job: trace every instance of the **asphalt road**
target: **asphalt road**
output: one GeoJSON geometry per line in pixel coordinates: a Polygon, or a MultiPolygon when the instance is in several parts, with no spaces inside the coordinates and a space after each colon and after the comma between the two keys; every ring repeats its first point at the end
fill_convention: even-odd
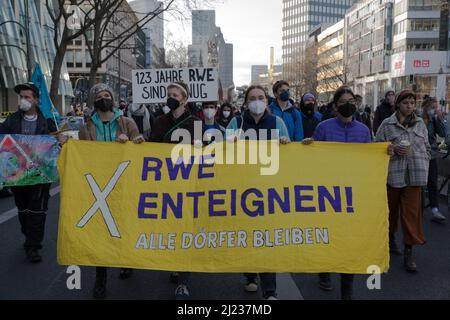
{"type": "MultiPolygon", "coordinates": [[[[81,267],[81,290],[68,290],[66,283],[69,276],[66,272],[67,268],[56,264],[56,246],[59,203],[58,188],[54,188],[52,197],[49,204],[42,262],[38,264],[27,263],[22,247],[24,239],[21,233],[12,197],[0,199],[0,299],[91,299],[95,273],[95,269],[90,267],[81,267]]],[[[428,241],[426,245],[415,250],[419,272],[411,275],[403,270],[402,257],[392,256],[389,273],[381,276],[381,290],[368,290],[366,284],[368,276],[356,276],[354,299],[372,300],[395,299],[450,299],[450,224],[440,225],[430,222],[430,213],[426,210],[424,222],[425,233],[428,241]]],[[[132,278],[125,280],[118,279],[119,269],[109,269],[107,299],[174,299],[175,285],[169,282],[169,272],[136,270],[132,278]]],[[[243,290],[244,280],[242,274],[194,274],[191,280],[191,289],[192,299],[205,300],[260,300],[260,293],[248,293],[243,290]]],[[[317,274],[279,274],[278,279],[278,290],[279,298],[285,300],[318,300],[339,299],[339,276],[334,274],[332,278],[335,290],[331,292],[322,292],[317,285],[317,274]]],[[[446,207],[444,213],[450,217],[446,207]]]]}

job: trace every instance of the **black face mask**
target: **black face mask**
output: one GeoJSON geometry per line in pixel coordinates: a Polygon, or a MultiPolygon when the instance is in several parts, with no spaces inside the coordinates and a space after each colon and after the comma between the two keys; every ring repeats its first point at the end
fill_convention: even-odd
{"type": "Polygon", "coordinates": [[[353,115],[356,111],[356,106],[355,104],[347,103],[346,104],[338,106],[338,111],[343,117],[347,118],[353,115]]]}
{"type": "Polygon", "coordinates": [[[305,105],[301,107],[301,109],[302,113],[303,113],[308,116],[312,116],[314,113],[314,104],[305,104],[305,105]]]}
{"type": "Polygon", "coordinates": [[[94,106],[97,109],[103,112],[112,111],[113,108],[113,104],[112,99],[108,99],[102,98],[102,99],[95,101],[94,106]]]}
{"type": "Polygon", "coordinates": [[[180,102],[177,100],[171,97],[167,99],[167,106],[171,109],[169,110],[173,111],[180,107],[180,102]]]}

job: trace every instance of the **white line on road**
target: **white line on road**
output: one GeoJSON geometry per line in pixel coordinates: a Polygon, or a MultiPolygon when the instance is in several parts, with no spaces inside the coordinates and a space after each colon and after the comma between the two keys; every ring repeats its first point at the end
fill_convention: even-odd
{"type": "MultiPolygon", "coordinates": [[[[0,224],[2,224],[8,221],[18,215],[17,208],[13,208],[13,209],[7,211],[1,214],[0,215],[0,224]]],[[[60,192],[60,186],[59,186],[50,190],[50,196],[52,197],[56,195],[60,192]]]]}

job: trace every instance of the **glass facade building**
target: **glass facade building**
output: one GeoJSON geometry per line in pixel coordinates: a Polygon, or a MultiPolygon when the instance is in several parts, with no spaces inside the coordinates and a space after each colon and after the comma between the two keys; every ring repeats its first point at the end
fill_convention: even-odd
{"type": "Polygon", "coordinates": [[[295,75],[298,71],[297,69],[301,62],[309,36],[310,31],[315,27],[321,24],[334,24],[343,18],[346,12],[353,4],[356,0],[283,0],[283,75],[289,82],[295,80],[295,75]]]}
{"type": "MultiPolygon", "coordinates": [[[[15,85],[28,81],[28,77],[27,56],[29,56],[32,72],[36,63],[40,64],[43,73],[46,79],[48,88],[50,88],[51,77],[53,61],[56,53],[56,49],[53,42],[53,26],[49,15],[45,6],[45,1],[37,1],[31,0],[27,1],[9,0],[3,0],[0,9],[0,109],[3,111],[16,110],[17,106],[17,96],[13,90],[15,85]],[[27,52],[26,34],[25,25],[29,26],[29,44],[30,52],[27,52]],[[28,1],[29,22],[27,23],[25,5],[28,1]]],[[[64,64],[60,75],[59,96],[72,96],[73,94],[68,72],[64,64]]]]}

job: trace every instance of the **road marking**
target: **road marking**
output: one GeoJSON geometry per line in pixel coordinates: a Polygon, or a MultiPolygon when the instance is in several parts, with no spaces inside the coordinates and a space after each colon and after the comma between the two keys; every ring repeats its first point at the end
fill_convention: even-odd
{"type": "MultiPolygon", "coordinates": [[[[0,215],[0,224],[2,224],[8,221],[18,215],[17,208],[13,208],[13,209],[7,211],[1,214],[0,215]]],[[[52,197],[58,194],[59,194],[60,190],[60,186],[59,186],[50,190],[50,197],[52,197]]]]}

